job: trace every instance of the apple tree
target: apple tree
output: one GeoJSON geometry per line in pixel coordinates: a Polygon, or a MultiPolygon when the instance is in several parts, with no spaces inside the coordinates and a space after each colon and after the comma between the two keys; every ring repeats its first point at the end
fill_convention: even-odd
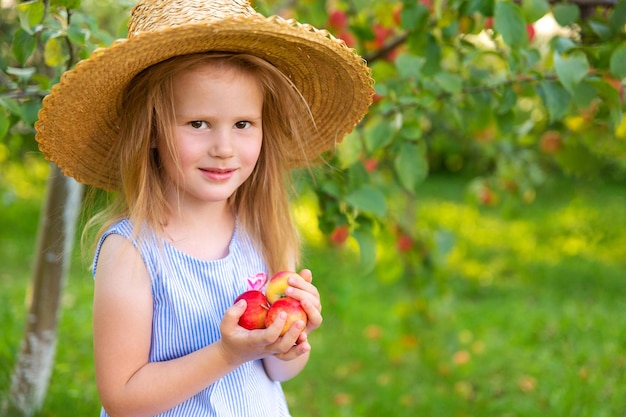
{"type": "Polygon", "coordinates": [[[372,67],[377,93],[373,107],[359,127],[342,143],[332,161],[339,170],[322,170],[314,187],[320,209],[319,225],[332,241],[340,244],[351,237],[358,243],[363,267],[387,281],[404,283],[414,289],[433,284],[441,274],[441,262],[454,243],[452,236],[444,232],[416,228],[416,192],[429,173],[447,172],[468,177],[467,197],[478,205],[503,206],[531,204],[536,192],[552,175],[601,176],[624,180],[626,173],[626,128],[624,86],[626,75],[626,0],[581,0],[564,2],[543,0],[427,0],[379,1],[355,0],[342,2],[299,2],[297,13],[305,14],[358,50],[372,67]]]}

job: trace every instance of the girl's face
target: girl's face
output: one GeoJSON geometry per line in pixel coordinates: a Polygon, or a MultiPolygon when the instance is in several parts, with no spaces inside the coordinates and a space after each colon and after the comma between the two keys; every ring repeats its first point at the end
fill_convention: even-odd
{"type": "Polygon", "coordinates": [[[178,192],[177,201],[182,204],[188,203],[219,202],[224,203],[243,182],[251,175],[259,157],[262,143],[262,117],[263,95],[260,85],[254,77],[225,65],[204,64],[183,72],[173,78],[175,121],[175,147],[178,155],[175,161],[163,140],[156,144],[165,170],[178,192]]]}

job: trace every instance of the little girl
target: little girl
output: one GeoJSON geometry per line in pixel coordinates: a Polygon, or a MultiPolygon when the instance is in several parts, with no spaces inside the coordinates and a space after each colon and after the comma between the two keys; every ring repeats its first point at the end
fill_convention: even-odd
{"type": "Polygon", "coordinates": [[[309,321],[296,321],[284,336],[279,336],[286,320],[284,313],[267,329],[249,331],[237,324],[246,307],[245,301],[233,302],[250,284],[281,270],[294,270],[299,262],[299,238],[289,212],[288,189],[289,169],[307,164],[329,150],[363,117],[371,101],[372,83],[369,70],[354,52],[324,31],[275,17],[265,19],[241,0],[223,1],[145,0],[133,9],[128,38],[98,52],[66,74],[45,100],[37,126],[37,139],[45,156],[78,181],[116,192],[116,201],[92,220],[100,226],[94,263],[94,346],[97,386],[103,406],[101,416],[289,416],[280,382],[296,376],[306,365],[311,347],[307,338],[322,322],[320,297],[309,270],[300,270],[300,278],[290,278],[287,294],[301,302],[309,321]]]}

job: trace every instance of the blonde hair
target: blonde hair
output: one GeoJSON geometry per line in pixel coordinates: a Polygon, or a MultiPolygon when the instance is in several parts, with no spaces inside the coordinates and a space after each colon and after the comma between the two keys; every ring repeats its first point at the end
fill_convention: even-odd
{"type": "Polygon", "coordinates": [[[139,234],[137,225],[149,227],[158,234],[162,232],[168,213],[172,210],[165,197],[166,180],[155,145],[157,139],[165,140],[169,152],[175,153],[173,127],[174,117],[172,79],[176,74],[202,64],[211,63],[255,76],[263,92],[263,139],[259,159],[252,174],[229,199],[228,203],[237,215],[239,228],[249,235],[272,273],[295,267],[300,258],[300,241],[289,207],[290,174],[288,163],[293,152],[301,152],[304,158],[303,141],[312,134],[314,123],[306,102],[286,75],[263,59],[245,54],[208,53],[181,56],[164,61],[148,68],[135,77],[126,90],[121,109],[120,133],[111,155],[119,155],[121,186],[113,204],[92,218],[85,230],[99,226],[98,237],[114,222],[125,217],[130,218],[139,234]]]}

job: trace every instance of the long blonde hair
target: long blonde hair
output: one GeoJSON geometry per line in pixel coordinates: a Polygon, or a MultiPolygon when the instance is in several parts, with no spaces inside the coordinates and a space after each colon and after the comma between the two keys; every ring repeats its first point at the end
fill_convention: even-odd
{"type": "Polygon", "coordinates": [[[300,260],[300,242],[298,233],[292,219],[289,204],[291,185],[288,164],[295,152],[301,153],[300,160],[305,157],[302,142],[313,133],[314,123],[304,99],[286,75],[265,60],[246,54],[207,53],[181,56],[164,61],[146,69],[134,78],[125,92],[121,110],[120,133],[111,155],[119,155],[121,186],[113,204],[92,218],[85,231],[99,225],[98,237],[116,220],[127,217],[136,225],[146,226],[160,234],[171,208],[165,197],[166,180],[155,145],[157,138],[164,139],[170,152],[175,153],[173,127],[174,116],[172,78],[177,74],[200,64],[211,63],[253,75],[259,80],[263,93],[263,140],[259,159],[252,174],[229,199],[228,203],[237,215],[239,227],[249,235],[264,259],[271,273],[294,267],[300,260]]]}

